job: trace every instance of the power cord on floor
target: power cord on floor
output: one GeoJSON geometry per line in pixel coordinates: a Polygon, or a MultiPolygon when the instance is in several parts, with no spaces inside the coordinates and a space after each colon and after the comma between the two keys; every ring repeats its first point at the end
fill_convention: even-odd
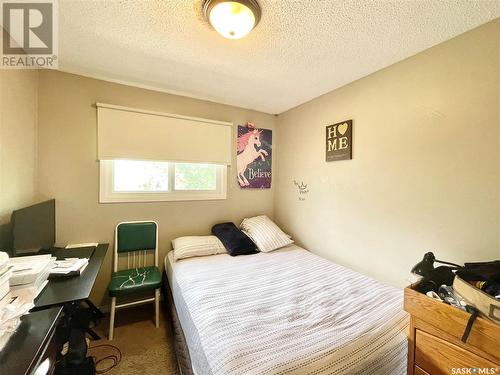
{"type": "Polygon", "coordinates": [[[94,361],[96,369],[96,374],[103,374],[108,372],[119,364],[122,358],[122,354],[119,348],[113,345],[107,344],[99,344],[101,345],[96,345],[88,348],[91,350],[92,349],[103,347],[108,347],[114,349],[117,353],[116,355],[114,354],[109,355],[99,359],[96,358],[98,357],[92,356],[94,360],[94,361]],[[105,361],[112,361],[111,365],[101,370],[97,370],[98,364],[99,364],[105,361]]]}

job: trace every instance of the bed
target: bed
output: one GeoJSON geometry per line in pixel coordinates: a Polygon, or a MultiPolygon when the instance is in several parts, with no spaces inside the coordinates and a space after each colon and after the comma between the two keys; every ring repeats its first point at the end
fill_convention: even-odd
{"type": "Polygon", "coordinates": [[[234,257],[224,254],[173,261],[172,251],[165,257],[165,268],[174,308],[173,313],[181,339],[185,343],[183,356],[191,366],[180,366],[184,373],[202,375],[272,374],[276,375],[293,374],[406,374],[407,362],[407,333],[409,318],[403,310],[403,296],[402,291],[319,257],[295,245],[291,245],[277,251],[234,257]]]}

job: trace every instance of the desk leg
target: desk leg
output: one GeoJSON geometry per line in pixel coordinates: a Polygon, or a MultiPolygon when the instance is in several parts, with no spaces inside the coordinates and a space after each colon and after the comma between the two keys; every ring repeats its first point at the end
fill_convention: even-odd
{"type": "MultiPolygon", "coordinates": [[[[82,301],[91,309],[93,316],[93,322],[97,325],[99,320],[103,318],[104,314],[100,311],[100,309],[91,302],[90,299],[86,299],[82,301]]],[[[87,332],[91,337],[94,340],[100,340],[101,338],[93,329],[89,328],[88,327],[87,332]]]]}
{"type": "Polygon", "coordinates": [[[88,328],[86,332],[87,333],[90,335],[93,340],[100,340],[101,338],[93,329],[89,328],[88,328]]]}
{"type": "Polygon", "coordinates": [[[96,314],[99,319],[104,317],[104,315],[100,310],[100,309],[93,304],[90,300],[91,299],[85,299],[84,301],[87,305],[88,307],[92,309],[93,313],[96,314]]]}

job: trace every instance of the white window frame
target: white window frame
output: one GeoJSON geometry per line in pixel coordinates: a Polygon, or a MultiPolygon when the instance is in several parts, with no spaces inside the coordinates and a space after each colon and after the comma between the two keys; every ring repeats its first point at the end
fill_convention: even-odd
{"type": "Polygon", "coordinates": [[[141,192],[117,192],[113,190],[114,184],[114,160],[101,160],[99,163],[100,174],[99,187],[99,203],[117,203],[150,202],[175,201],[212,200],[222,200],[227,198],[227,165],[217,165],[216,172],[216,190],[175,190],[175,176],[174,163],[170,161],[168,174],[169,178],[168,191],[154,192],[155,191],[141,192]]]}

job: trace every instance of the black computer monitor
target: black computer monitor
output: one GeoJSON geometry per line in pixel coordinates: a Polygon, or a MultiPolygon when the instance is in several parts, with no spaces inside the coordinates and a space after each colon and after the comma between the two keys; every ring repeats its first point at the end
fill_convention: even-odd
{"type": "Polygon", "coordinates": [[[54,246],[56,233],[55,228],[55,199],[32,205],[32,206],[13,211],[11,218],[12,231],[13,237],[13,256],[22,255],[27,253],[31,253],[49,249],[54,246]]]}

